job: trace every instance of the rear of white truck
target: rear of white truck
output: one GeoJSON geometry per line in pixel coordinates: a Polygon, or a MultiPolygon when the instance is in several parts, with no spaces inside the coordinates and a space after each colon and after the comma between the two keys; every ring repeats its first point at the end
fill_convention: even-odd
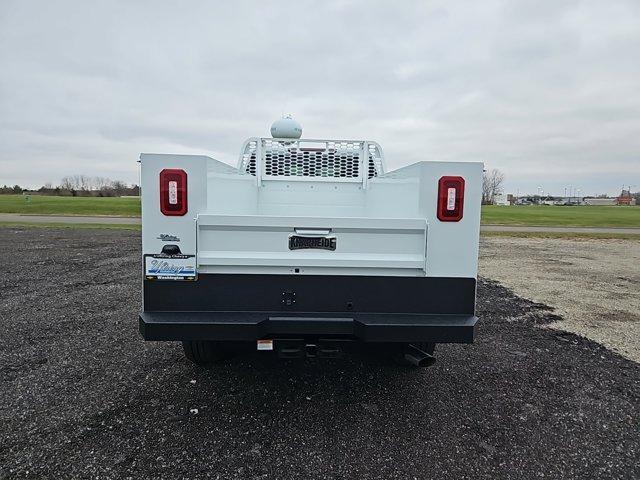
{"type": "Polygon", "coordinates": [[[338,356],[352,345],[369,344],[397,354],[402,360],[418,366],[432,363],[435,344],[445,342],[472,343],[476,321],[475,302],[483,164],[460,162],[421,162],[387,173],[380,145],[364,140],[307,140],[291,138],[251,138],[244,143],[237,168],[203,156],[154,154],[141,154],[142,195],[143,307],[138,321],[145,340],[182,341],[188,358],[199,364],[208,364],[240,347],[275,351],[281,356],[338,356]]]}

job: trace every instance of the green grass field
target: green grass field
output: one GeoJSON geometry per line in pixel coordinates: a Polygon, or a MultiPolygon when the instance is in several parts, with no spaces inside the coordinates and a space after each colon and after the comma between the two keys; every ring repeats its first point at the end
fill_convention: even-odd
{"type": "Polygon", "coordinates": [[[66,215],[95,215],[118,216],[140,216],[140,202],[138,198],[100,197],[75,197],[43,196],[33,195],[27,200],[26,196],[18,195],[0,195],[0,213],[39,214],[66,215]]]}
{"type": "Polygon", "coordinates": [[[539,206],[482,206],[482,224],[508,225],[553,226],[602,227],[640,227],[640,206],[548,206],[543,205],[539,206]]]}
{"type": "MultiPolygon", "coordinates": [[[[484,206],[482,210],[482,224],[549,226],[619,227],[640,227],[640,207],[580,206],[484,206]]],[[[140,204],[137,198],[60,197],[52,196],[31,196],[29,202],[23,195],[0,195],[0,213],[71,215],[95,215],[140,216],[140,204]]]]}

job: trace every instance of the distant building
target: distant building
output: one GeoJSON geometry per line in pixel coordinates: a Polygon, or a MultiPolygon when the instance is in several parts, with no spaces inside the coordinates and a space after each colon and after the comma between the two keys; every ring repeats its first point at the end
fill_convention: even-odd
{"type": "Polygon", "coordinates": [[[625,190],[623,189],[621,193],[618,197],[605,197],[589,198],[585,198],[585,204],[595,206],[632,206],[636,205],[636,198],[631,194],[629,190],[625,190]]]}
{"type": "Polygon", "coordinates": [[[529,205],[538,204],[541,197],[537,196],[529,195],[524,195],[517,198],[515,204],[518,205],[529,205]]]}
{"type": "Polygon", "coordinates": [[[545,195],[544,196],[536,195],[525,195],[516,198],[512,196],[508,199],[511,204],[522,205],[579,205],[583,204],[584,198],[579,196],[573,196],[569,197],[545,195]]]}
{"type": "Polygon", "coordinates": [[[632,196],[630,190],[625,190],[623,189],[620,195],[615,199],[617,203],[615,204],[620,205],[628,205],[626,206],[636,205],[636,198],[632,196]]]}
{"type": "Polygon", "coordinates": [[[584,201],[585,205],[596,206],[613,206],[617,205],[617,198],[585,198],[584,201]]]}
{"type": "Polygon", "coordinates": [[[496,205],[506,206],[510,204],[508,199],[508,195],[504,194],[497,194],[499,195],[495,195],[493,200],[493,204],[496,205]]]}
{"type": "Polygon", "coordinates": [[[558,198],[556,202],[557,205],[583,205],[586,199],[582,197],[576,196],[565,196],[563,197],[556,197],[558,198]]]}

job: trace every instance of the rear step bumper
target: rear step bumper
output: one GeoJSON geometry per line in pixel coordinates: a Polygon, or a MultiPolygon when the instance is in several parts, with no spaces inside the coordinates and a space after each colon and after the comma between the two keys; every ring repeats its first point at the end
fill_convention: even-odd
{"type": "Polygon", "coordinates": [[[280,312],[185,312],[175,311],[167,312],[155,312],[143,311],[139,317],[139,329],[145,340],[162,341],[188,340],[247,341],[284,336],[333,336],[358,340],[365,342],[422,342],[445,343],[473,343],[477,317],[469,315],[424,314],[352,313],[347,315],[307,313],[284,314],[280,312]]]}

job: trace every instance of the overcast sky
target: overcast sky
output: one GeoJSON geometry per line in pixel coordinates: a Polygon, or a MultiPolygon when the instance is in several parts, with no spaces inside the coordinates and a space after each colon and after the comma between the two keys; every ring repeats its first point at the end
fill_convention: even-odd
{"type": "Polygon", "coordinates": [[[508,192],[535,192],[538,186],[558,195],[570,184],[586,193],[618,193],[624,183],[640,191],[640,0],[590,1],[463,1],[381,2],[361,1],[228,2],[54,1],[0,1],[0,182],[35,187],[47,182],[57,184],[63,176],[78,173],[136,182],[139,152],[202,153],[235,164],[242,141],[249,136],[267,136],[271,121],[290,112],[303,124],[305,138],[368,138],[381,143],[391,169],[422,160],[479,160],[506,173],[508,192]]]}

